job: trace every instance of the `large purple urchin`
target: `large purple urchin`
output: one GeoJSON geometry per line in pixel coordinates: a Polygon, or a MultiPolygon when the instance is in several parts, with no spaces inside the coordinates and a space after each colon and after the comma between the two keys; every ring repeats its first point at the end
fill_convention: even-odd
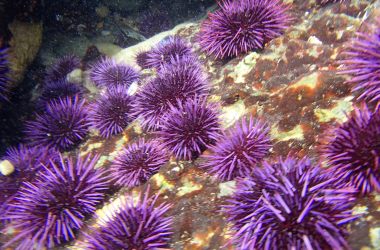
{"type": "Polygon", "coordinates": [[[67,75],[73,71],[75,69],[80,67],[81,66],[81,62],[79,57],[72,55],[66,55],[53,64],[47,71],[47,73],[45,77],[45,82],[48,83],[61,81],[66,80],[67,75]]]}
{"type": "Polygon", "coordinates": [[[97,86],[102,87],[109,87],[119,85],[123,85],[129,87],[133,82],[138,80],[140,76],[138,72],[134,68],[130,66],[125,64],[117,63],[114,59],[105,57],[99,61],[92,66],[90,74],[91,79],[97,86]]]}
{"type": "Polygon", "coordinates": [[[360,190],[362,195],[375,191],[380,192],[380,111],[379,109],[374,112],[369,111],[365,105],[361,108],[355,108],[348,120],[337,128],[333,129],[327,139],[327,142],[322,151],[330,167],[329,169],[340,182],[346,186],[353,186],[360,190]]]}
{"type": "Polygon", "coordinates": [[[149,198],[146,190],[145,195],[141,194],[138,200],[134,202],[133,197],[127,197],[128,200],[123,203],[121,207],[116,210],[120,212],[114,212],[113,215],[108,217],[108,221],[103,223],[104,225],[99,228],[94,228],[92,234],[88,234],[84,243],[86,249],[96,250],[101,249],[129,249],[144,250],[169,249],[170,236],[173,234],[172,229],[172,217],[166,215],[171,205],[163,203],[157,206],[155,206],[158,195],[149,198]]]}
{"type": "Polygon", "coordinates": [[[373,34],[358,33],[358,37],[352,40],[351,44],[347,47],[343,53],[345,58],[339,62],[344,68],[338,73],[343,74],[349,74],[352,78],[347,82],[353,86],[352,91],[358,91],[361,93],[357,99],[376,102],[380,101],[380,52],[379,54],[380,46],[380,28],[373,34]]]}
{"type": "Polygon", "coordinates": [[[346,233],[344,225],[358,217],[353,216],[351,211],[354,189],[336,189],[332,184],[338,180],[332,175],[327,176],[322,173],[322,168],[317,165],[312,165],[308,159],[297,160],[293,158],[288,158],[272,165],[265,163],[263,168],[257,170],[253,176],[245,179],[239,179],[236,192],[228,201],[224,209],[235,233],[231,240],[241,249],[271,249],[275,250],[286,249],[349,249],[348,245],[345,239],[346,233]]]}
{"type": "Polygon", "coordinates": [[[213,55],[217,58],[226,58],[235,56],[246,53],[253,50],[262,49],[266,43],[280,35],[287,28],[291,21],[290,16],[286,13],[289,7],[280,0],[223,0],[218,2],[220,9],[214,12],[209,14],[208,18],[202,24],[198,39],[202,50],[209,55],[213,55]]]}
{"type": "Polygon", "coordinates": [[[38,174],[42,168],[41,164],[47,164],[51,158],[53,160],[58,159],[58,152],[53,149],[49,149],[45,147],[38,146],[34,147],[28,147],[24,145],[21,145],[16,148],[9,148],[6,152],[5,156],[2,157],[0,163],[4,161],[8,161],[14,167],[14,171],[10,175],[4,176],[0,175],[0,188],[1,192],[0,197],[0,211],[7,206],[7,203],[13,196],[18,190],[22,182],[32,181],[38,174]]]}
{"type": "Polygon", "coordinates": [[[206,96],[209,92],[209,88],[206,77],[202,71],[201,67],[195,59],[191,57],[176,57],[171,59],[171,63],[162,67],[158,75],[158,77],[148,82],[136,96],[136,100],[134,110],[134,114],[141,119],[142,125],[146,130],[155,130],[159,127],[163,115],[168,112],[170,105],[176,105],[178,100],[184,101],[188,98],[194,98],[194,96],[206,96]]]}
{"type": "Polygon", "coordinates": [[[90,122],[93,127],[99,130],[102,137],[108,138],[113,135],[121,133],[130,123],[134,118],[131,112],[132,105],[134,101],[134,97],[128,94],[128,88],[122,85],[118,85],[110,88],[103,94],[101,95],[97,101],[90,106],[90,122]]]}
{"type": "Polygon", "coordinates": [[[77,84],[69,82],[65,80],[61,80],[61,81],[45,83],[45,85],[43,86],[41,95],[38,101],[39,106],[44,107],[46,106],[46,104],[54,100],[56,101],[60,98],[64,98],[68,97],[73,98],[77,95],[80,97],[83,95],[84,89],[83,87],[77,84]]]}
{"type": "Polygon", "coordinates": [[[177,159],[190,160],[197,158],[206,148],[215,143],[220,133],[220,128],[219,124],[218,113],[213,105],[208,105],[205,97],[197,98],[189,99],[186,102],[178,101],[176,106],[170,105],[170,110],[166,113],[164,117],[158,133],[164,146],[170,150],[177,159]]]}
{"type": "Polygon", "coordinates": [[[78,95],[73,98],[69,98],[69,97],[50,102],[46,107],[45,113],[37,114],[35,120],[27,122],[26,127],[26,138],[31,145],[40,145],[55,148],[61,151],[69,150],[70,149],[82,141],[88,132],[89,125],[87,108],[84,107],[84,100],[80,101],[78,95]]]}
{"type": "Polygon", "coordinates": [[[9,209],[4,217],[10,220],[10,228],[16,229],[17,233],[5,246],[9,246],[15,243],[19,243],[17,249],[40,249],[51,248],[75,238],[76,231],[81,228],[86,217],[90,216],[96,211],[96,206],[102,202],[104,195],[109,185],[109,180],[103,168],[94,168],[100,156],[93,157],[89,156],[83,159],[79,157],[75,161],[71,158],[64,158],[61,155],[58,161],[50,161],[48,165],[44,166],[44,170],[37,178],[34,182],[25,182],[11,204],[9,209]]]}
{"type": "Polygon", "coordinates": [[[9,76],[8,78],[9,71],[9,67],[7,57],[7,49],[1,48],[0,49],[0,101],[8,100],[7,93],[8,95],[8,90],[9,76]]]}
{"type": "Polygon", "coordinates": [[[194,57],[193,52],[192,54],[191,48],[183,39],[178,36],[168,36],[163,40],[155,47],[147,53],[146,63],[145,64],[147,68],[155,68],[160,70],[163,65],[170,64],[173,58],[178,58],[180,59],[186,57],[194,57]]]}
{"type": "Polygon", "coordinates": [[[235,128],[231,129],[220,137],[214,146],[210,146],[211,154],[205,156],[204,158],[205,162],[200,166],[222,181],[229,181],[237,177],[243,177],[250,176],[256,168],[258,163],[267,155],[271,146],[269,134],[269,128],[267,124],[263,122],[250,117],[248,121],[247,118],[243,118],[240,122],[236,124],[235,128]]]}
{"type": "Polygon", "coordinates": [[[139,141],[130,145],[122,150],[114,160],[111,166],[111,171],[116,185],[123,187],[133,187],[145,183],[153,175],[157,173],[162,166],[166,164],[169,160],[168,154],[158,141],[155,140],[146,142],[141,138],[139,141]]]}

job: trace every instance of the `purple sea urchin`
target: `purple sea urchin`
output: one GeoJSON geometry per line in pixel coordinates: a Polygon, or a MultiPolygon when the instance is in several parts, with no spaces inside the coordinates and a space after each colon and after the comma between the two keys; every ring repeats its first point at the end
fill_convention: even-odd
{"type": "Polygon", "coordinates": [[[327,142],[322,151],[330,167],[329,169],[336,177],[339,182],[347,186],[353,186],[360,190],[363,195],[375,191],[380,192],[380,113],[379,109],[374,112],[369,111],[367,107],[363,106],[362,108],[356,108],[352,113],[348,120],[332,131],[327,140],[327,142]]]}
{"type": "Polygon", "coordinates": [[[349,74],[352,78],[347,82],[353,86],[352,91],[358,91],[361,93],[357,99],[376,102],[380,101],[380,52],[379,54],[380,46],[380,29],[376,29],[378,30],[373,34],[358,33],[357,38],[353,39],[351,43],[342,54],[346,57],[339,62],[343,65],[343,70],[340,71],[341,74],[349,74]]]}
{"type": "Polygon", "coordinates": [[[136,63],[143,69],[149,68],[150,66],[147,61],[147,60],[149,57],[149,51],[141,51],[137,53],[135,57],[136,63]]]}
{"type": "Polygon", "coordinates": [[[256,171],[253,177],[239,180],[236,192],[224,207],[228,220],[232,223],[235,234],[231,240],[241,249],[349,249],[348,244],[345,239],[346,232],[343,226],[356,218],[351,211],[354,189],[337,189],[331,185],[338,180],[332,176],[326,176],[322,174],[322,169],[317,165],[312,165],[308,159],[297,160],[292,158],[288,158],[272,165],[265,163],[263,168],[256,171]]]}
{"type": "Polygon", "coordinates": [[[133,187],[145,183],[153,175],[157,173],[162,166],[168,162],[169,158],[167,153],[158,141],[152,141],[146,142],[142,139],[137,142],[130,145],[122,150],[112,163],[111,167],[111,171],[113,174],[113,178],[117,186],[133,187]]]}
{"type": "Polygon", "coordinates": [[[158,195],[148,198],[148,190],[145,195],[141,194],[137,202],[134,202],[132,197],[127,197],[128,200],[123,203],[121,207],[116,209],[121,211],[116,213],[109,217],[109,221],[104,223],[99,229],[94,229],[92,234],[88,234],[86,238],[85,248],[93,250],[104,249],[129,249],[144,250],[169,249],[169,241],[172,234],[172,218],[166,215],[171,206],[165,203],[155,206],[158,195]]]}
{"type": "Polygon", "coordinates": [[[164,117],[163,121],[160,127],[159,134],[164,146],[170,150],[174,154],[177,159],[191,160],[197,157],[210,145],[214,144],[219,135],[220,131],[218,116],[214,106],[208,105],[204,97],[200,98],[196,97],[193,99],[188,99],[186,102],[178,101],[176,106],[170,105],[170,110],[164,117]]]}
{"type": "Polygon", "coordinates": [[[263,122],[250,117],[248,121],[244,117],[241,122],[236,124],[235,128],[231,129],[218,140],[215,146],[210,147],[212,153],[204,157],[205,163],[200,166],[222,181],[229,181],[237,177],[245,177],[251,175],[259,162],[265,157],[271,147],[269,135],[269,127],[263,122]]]}
{"type": "Polygon", "coordinates": [[[208,18],[202,24],[198,39],[202,49],[209,55],[213,55],[217,58],[226,58],[235,56],[246,53],[253,50],[262,49],[267,42],[277,37],[287,28],[290,23],[291,19],[287,12],[289,7],[280,0],[223,0],[218,2],[220,9],[214,12],[209,14],[208,18]]]}
{"type": "Polygon", "coordinates": [[[139,73],[135,69],[130,66],[125,64],[117,63],[114,59],[105,57],[93,65],[90,74],[90,78],[97,86],[102,87],[109,87],[119,85],[123,85],[128,87],[135,81],[139,80],[139,73]]]}
{"type": "Polygon", "coordinates": [[[39,104],[44,107],[46,104],[53,100],[57,101],[60,98],[68,98],[66,97],[74,98],[77,94],[80,98],[82,95],[84,90],[80,85],[66,81],[67,80],[61,80],[61,81],[45,83],[45,85],[43,86],[41,95],[39,99],[39,104]]]}
{"type": "Polygon", "coordinates": [[[15,148],[9,148],[6,152],[5,156],[1,158],[0,164],[5,161],[9,161],[9,163],[13,165],[14,170],[10,175],[4,176],[0,175],[0,202],[3,206],[7,205],[5,201],[12,197],[18,190],[22,182],[30,181],[34,179],[42,168],[41,164],[47,164],[51,158],[53,160],[58,159],[58,154],[55,150],[42,147],[38,146],[34,147],[28,147],[24,145],[20,145],[19,147],[15,148]]]}
{"type": "Polygon", "coordinates": [[[147,68],[155,68],[159,70],[163,65],[171,63],[173,58],[178,58],[180,59],[186,57],[194,57],[194,55],[192,54],[190,46],[188,46],[184,40],[178,36],[168,36],[163,40],[155,47],[147,53],[146,64],[147,68]]]}
{"type": "Polygon", "coordinates": [[[81,63],[80,59],[76,56],[72,55],[66,55],[60,59],[47,70],[47,73],[45,77],[45,82],[48,83],[57,82],[61,81],[66,80],[66,76],[70,73],[75,69],[80,67],[81,63]]]}
{"type": "Polygon", "coordinates": [[[8,100],[7,96],[8,92],[8,87],[9,79],[8,75],[9,71],[9,67],[7,57],[7,49],[1,48],[0,49],[0,101],[8,100]]]}
{"type": "Polygon", "coordinates": [[[84,107],[84,100],[80,101],[77,95],[73,98],[65,98],[50,102],[46,107],[45,113],[41,114],[36,114],[35,120],[27,122],[26,131],[27,139],[31,145],[40,145],[55,148],[61,151],[68,150],[82,141],[87,134],[89,126],[87,108],[84,107]]]}
{"type": "Polygon", "coordinates": [[[94,168],[99,158],[98,156],[93,157],[89,156],[83,159],[79,157],[75,162],[72,158],[64,158],[61,155],[59,162],[50,161],[48,165],[44,166],[44,170],[34,182],[26,182],[21,188],[11,205],[4,218],[10,220],[10,227],[16,229],[17,235],[6,244],[6,246],[18,242],[18,249],[31,249],[34,247],[38,249],[51,248],[75,238],[76,231],[82,227],[85,217],[92,215],[95,211],[96,207],[104,198],[104,194],[108,187],[109,181],[105,174],[103,168],[94,168]]]}
{"type": "Polygon", "coordinates": [[[122,132],[134,118],[131,112],[132,102],[134,101],[134,97],[128,94],[128,88],[122,85],[118,85],[110,88],[90,107],[90,121],[92,126],[100,131],[100,135],[103,137],[108,138],[111,136],[122,132]]]}
{"type": "Polygon", "coordinates": [[[172,59],[170,64],[163,66],[157,77],[146,84],[136,96],[135,110],[134,114],[141,119],[143,127],[149,130],[155,130],[159,127],[163,115],[169,111],[169,105],[176,105],[178,100],[184,101],[188,98],[192,98],[195,96],[204,96],[208,94],[209,90],[206,78],[202,71],[201,67],[194,58],[189,57],[181,58],[177,57],[172,59]]]}

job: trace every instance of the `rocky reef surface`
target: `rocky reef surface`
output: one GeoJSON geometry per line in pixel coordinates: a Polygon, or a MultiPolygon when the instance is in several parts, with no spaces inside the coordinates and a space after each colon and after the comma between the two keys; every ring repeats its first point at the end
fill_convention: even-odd
{"type": "MultiPolygon", "coordinates": [[[[263,117],[271,125],[270,134],[274,145],[266,159],[292,154],[300,157],[307,156],[319,159],[318,147],[322,142],[321,134],[332,126],[347,119],[346,114],[353,110],[354,99],[344,75],[336,75],[337,61],[345,44],[354,36],[356,31],[365,29],[379,15],[380,1],[356,0],[346,3],[319,6],[312,0],[287,0],[292,5],[291,14],[295,19],[284,35],[270,41],[263,50],[249,53],[230,60],[215,60],[201,53],[200,48],[195,38],[200,28],[200,21],[186,22],[125,49],[108,44],[98,45],[98,49],[103,53],[113,57],[117,61],[137,66],[135,62],[135,54],[143,50],[147,50],[169,35],[178,35],[190,42],[203,63],[203,69],[208,75],[212,88],[209,101],[219,104],[222,111],[220,117],[224,128],[228,128],[246,114],[263,117]]],[[[149,185],[154,193],[160,193],[159,202],[168,201],[174,205],[168,213],[174,218],[171,248],[188,250],[207,249],[235,249],[229,242],[230,236],[230,227],[220,208],[235,189],[235,181],[220,183],[199,167],[199,160],[191,161],[178,161],[173,158],[144,185],[131,189],[122,189],[114,194],[97,213],[100,217],[107,215],[123,198],[127,193],[137,194],[149,185]]],[[[367,197],[358,199],[354,211],[365,214],[350,224],[348,241],[352,249],[380,249],[380,195],[372,194],[367,197]]],[[[102,155],[96,166],[108,167],[122,147],[140,137],[151,137],[141,127],[138,121],[134,121],[123,133],[105,140],[93,130],[88,139],[78,149],[81,155],[96,153],[102,155]]],[[[78,82],[84,81],[86,86],[91,86],[86,69],[77,69],[70,74],[68,78],[78,82]]],[[[97,89],[89,89],[88,100],[94,99],[97,89]]],[[[81,249],[75,241],[66,248],[73,249],[81,249]]],[[[142,76],[148,78],[152,73],[145,69],[142,76]]],[[[110,1],[108,7],[112,8],[117,1],[110,1]]],[[[42,59],[49,52],[39,54],[42,59]]],[[[78,48],[75,43],[69,46],[78,48]]],[[[97,221],[88,221],[91,225],[97,221]]]]}

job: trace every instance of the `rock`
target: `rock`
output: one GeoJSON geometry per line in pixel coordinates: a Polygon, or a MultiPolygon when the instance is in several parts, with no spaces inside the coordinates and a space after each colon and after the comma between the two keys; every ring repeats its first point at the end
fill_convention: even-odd
{"type": "Polygon", "coordinates": [[[24,74],[29,65],[32,63],[38,52],[42,41],[42,29],[43,31],[42,23],[33,23],[22,22],[16,20],[9,24],[9,29],[12,34],[12,38],[10,42],[10,60],[12,71],[12,75],[13,83],[16,84],[22,81],[24,77],[24,74]]]}

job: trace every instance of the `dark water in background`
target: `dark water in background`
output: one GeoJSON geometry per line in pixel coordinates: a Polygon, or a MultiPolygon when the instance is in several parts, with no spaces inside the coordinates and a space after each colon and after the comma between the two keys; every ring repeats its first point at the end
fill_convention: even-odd
{"type": "Polygon", "coordinates": [[[198,18],[206,13],[206,9],[214,4],[214,0],[143,0],[139,1],[133,0],[109,0],[105,1],[99,0],[17,0],[0,0],[0,45],[6,46],[12,37],[7,25],[16,19],[25,22],[43,22],[43,38],[39,53],[25,74],[24,80],[12,91],[7,108],[0,111],[0,121],[1,125],[0,134],[0,156],[4,153],[7,147],[17,145],[23,138],[23,124],[34,111],[34,106],[31,100],[34,90],[42,80],[46,66],[55,60],[69,53],[78,55],[82,57],[91,46],[92,40],[100,37],[106,42],[122,47],[129,47],[153,35],[172,28],[176,25],[190,19],[198,18]],[[83,41],[81,48],[71,47],[72,41],[83,41]],[[128,36],[131,32],[135,35],[128,36]]]}

